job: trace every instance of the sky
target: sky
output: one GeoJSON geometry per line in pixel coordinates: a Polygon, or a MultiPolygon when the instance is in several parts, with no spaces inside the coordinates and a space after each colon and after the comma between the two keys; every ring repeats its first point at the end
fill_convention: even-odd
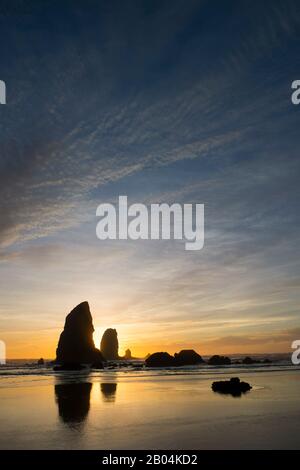
{"type": "Polygon", "coordinates": [[[53,358],[65,317],[78,303],[88,300],[93,317],[97,348],[102,334],[107,327],[117,328],[121,354],[129,347],[133,355],[141,357],[154,351],[174,352],[191,347],[203,355],[264,352],[290,352],[292,341],[300,338],[299,304],[300,172],[299,143],[300,107],[291,104],[291,83],[300,78],[300,6],[298,1],[213,0],[75,1],[0,0],[0,79],[6,82],[7,104],[0,106],[0,339],[5,341],[9,358],[53,358]],[[201,251],[185,251],[181,241],[121,240],[100,241],[96,236],[96,207],[103,202],[115,203],[120,195],[127,195],[129,203],[197,203],[205,205],[205,244],[201,251]]]}

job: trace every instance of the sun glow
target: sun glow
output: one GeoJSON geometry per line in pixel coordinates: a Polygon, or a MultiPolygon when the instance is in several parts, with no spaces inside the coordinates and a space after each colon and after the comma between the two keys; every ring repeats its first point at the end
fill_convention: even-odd
{"type": "Polygon", "coordinates": [[[100,345],[102,336],[104,332],[104,329],[99,327],[96,327],[94,332],[93,334],[93,338],[95,346],[98,349],[100,349],[100,345]]]}

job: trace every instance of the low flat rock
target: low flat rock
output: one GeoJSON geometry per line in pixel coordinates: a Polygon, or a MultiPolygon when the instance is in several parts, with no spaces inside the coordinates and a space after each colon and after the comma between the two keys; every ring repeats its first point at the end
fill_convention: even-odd
{"type": "Polygon", "coordinates": [[[219,381],[213,382],[212,386],[212,390],[219,393],[224,394],[230,394],[233,396],[241,396],[241,394],[245,393],[251,390],[252,388],[250,384],[246,382],[241,382],[239,378],[238,377],[234,377],[229,380],[225,381],[219,381]]]}

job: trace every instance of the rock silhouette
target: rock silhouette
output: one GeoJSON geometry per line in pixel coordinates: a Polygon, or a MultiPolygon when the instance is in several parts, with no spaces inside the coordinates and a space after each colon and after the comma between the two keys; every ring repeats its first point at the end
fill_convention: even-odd
{"type": "Polygon", "coordinates": [[[73,309],[66,317],[64,329],[60,336],[56,353],[56,362],[62,364],[72,364],[70,365],[85,363],[97,363],[102,362],[103,358],[99,350],[95,348],[93,337],[94,328],[88,302],[82,302],[73,309]]]}
{"type": "Polygon", "coordinates": [[[196,352],[193,350],[182,350],[178,353],[175,353],[175,359],[176,365],[180,366],[189,365],[194,365],[204,363],[204,361],[200,355],[196,352]]]}
{"type": "Polygon", "coordinates": [[[225,356],[214,355],[208,360],[208,364],[211,365],[230,365],[231,363],[231,359],[225,356]]]}
{"type": "Polygon", "coordinates": [[[166,352],[158,352],[151,354],[145,361],[146,367],[165,367],[174,366],[176,365],[175,360],[175,358],[166,352]]]}
{"type": "Polygon", "coordinates": [[[205,362],[199,354],[193,350],[182,350],[173,356],[172,356],[166,352],[158,352],[148,355],[145,360],[145,365],[148,367],[175,367],[200,364],[205,362]]]}
{"type": "Polygon", "coordinates": [[[256,361],[250,357],[248,356],[244,358],[242,362],[243,364],[248,365],[254,364],[258,362],[259,362],[261,361],[256,361]]]}
{"type": "Polygon", "coordinates": [[[212,390],[219,393],[226,394],[230,394],[233,396],[241,396],[242,393],[244,393],[248,392],[252,388],[249,383],[245,382],[241,382],[239,378],[235,377],[227,381],[219,381],[213,382],[212,386],[212,390]]]}
{"type": "Polygon", "coordinates": [[[128,348],[125,352],[124,359],[130,360],[131,358],[132,360],[132,356],[130,348],[129,350],[128,348]]]}
{"type": "Polygon", "coordinates": [[[271,364],[272,362],[270,359],[266,358],[261,362],[264,364],[271,364]]]}
{"type": "Polygon", "coordinates": [[[104,333],[101,340],[101,347],[100,345],[101,352],[103,356],[106,360],[115,360],[119,359],[118,348],[119,347],[118,340],[117,332],[115,329],[109,328],[104,333]]]}
{"type": "Polygon", "coordinates": [[[242,364],[246,365],[261,364],[269,364],[272,362],[267,358],[266,358],[262,360],[256,359],[251,358],[253,357],[247,356],[243,359],[242,364]]]}
{"type": "Polygon", "coordinates": [[[90,395],[92,387],[92,383],[66,383],[62,384],[55,384],[55,392],[56,402],[58,405],[58,409],[60,418],[66,423],[72,424],[73,423],[79,423],[83,422],[86,418],[88,414],[90,406],[90,395]]]}

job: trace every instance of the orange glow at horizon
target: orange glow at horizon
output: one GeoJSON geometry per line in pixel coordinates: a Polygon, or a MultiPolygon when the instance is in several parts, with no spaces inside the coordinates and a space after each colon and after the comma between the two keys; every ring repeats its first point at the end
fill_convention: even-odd
{"type": "MultiPolygon", "coordinates": [[[[191,342],[182,338],[178,340],[167,340],[164,336],[158,335],[154,338],[149,332],[149,339],[146,340],[142,334],[140,339],[138,339],[138,334],[133,338],[122,334],[122,328],[118,325],[119,352],[120,356],[125,354],[126,349],[130,349],[133,357],[141,358],[145,357],[148,353],[153,353],[157,351],[166,351],[172,354],[183,349],[194,349],[200,354],[205,356],[216,354],[224,354],[285,353],[290,351],[290,341],[288,338],[277,342],[272,341],[271,336],[269,341],[263,344],[258,340],[256,345],[254,340],[251,346],[242,343],[242,338],[240,344],[231,344],[221,338],[216,342],[203,337],[202,341],[191,342]]],[[[58,340],[61,330],[46,330],[30,332],[29,331],[3,334],[2,338],[6,345],[8,359],[37,359],[41,357],[48,359],[54,359],[58,340]]],[[[94,335],[95,346],[99,349],[102,335],[106,328],[96,327],[94,335]]]]}

